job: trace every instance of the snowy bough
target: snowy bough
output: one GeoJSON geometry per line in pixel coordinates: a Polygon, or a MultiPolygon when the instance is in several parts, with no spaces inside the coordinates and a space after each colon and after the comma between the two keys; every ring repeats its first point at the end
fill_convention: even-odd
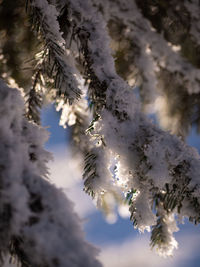
{"type": "MultiPolygon", "coordinates": [[[[4,40],[0,46],[1,75],[8,85],[2,79],[0,83],[1,158],[0,156],[1,196],[0,247],[2,255],[8,252],[17,257],[23,266],[102,266],[96,259],[96,250],[84,240],[78,217],[72,211],[72,205],[66,197],[48,181],[46,164],[50,156],[42,147],[47,137],[45,132],[40,125],[40,109],[45,101],[52,101],[61,112],[61,125],[70,127],[74,151],[81,154],[86,162],[83,173],[84,189],[96,202],[97,206],[108,215],[114,211],[108,200],[111,195],[119,205],[125,202],[129,204],[130,218],[135,228],[142,232],[146,230],[151,231],[151,246],[156,248],[161,255],[171,255],[177,246],[173,233],[178,230],[176,223],[181,223],[185,217],[197,225],[200,221],[200,158],[196,150],[185,144],[184,140],[192,125],[199,127],[200,89],[200,34],[199,19],[200,7],[198,1],[178,1],[174,0],[164,3],[160,1],[99,0],[26,0],[26,8],[21,1],[13,6],[13,10],[24,10],[16,21],[15,15],[11,16],[11,26],[17,23],[22,27],[21,40],[30,47],[35,56],[30,62],[29,72],[32,76],[32,86],[18,71],[22,72],[22,61],[16,71],[9,54],[19,61],[26,57],[29,51],[20,52],[4,40]],[[159,119],[160,126],[153,124],[146,114],[153,111],[159,119]],[[23,89],[21,96],[19,90],[11,88],[14,79],[23,89]],[[30,30],[35,32],[35,40],[25,38],[30,30]],[[31,43],[37,43],[37,49],[32,47],[31,43]],[[22,99],[22,94],[25,99],[25,105],[22,99]]],[[[14,37],[17,33],[15,29],[9,30],[7,25],[2,24],[0,32],[13,37],[13,44],[20,45],[14,37]]],[[[3,1],[0,13],[6,12],[9,1],[3,1]]]]}
{"type": "Polygon", "coordinates": [[[84,241],[84,236],[81,229],[79,219],[76,214],[72,212],[72,203],[67,199],[62,191],[57,189],[47,181],[47,172],[46,163],[50,157],[49,153],[43,149],[43,144],[47,139],[47,134],[45,130],[28,121],[24,116],[24,103],[20,94],[19,90],[7,87],[1,80],[0,85],[1,132],[1,150],[2,152],[0,160],[1,172],[1,218],[0,222],[1,230],[1,253],[5,253],[9,250],[12,255],[17,255],[23,266],[83,266],[83,261],[86,266],[102,266],[94,259],[97,251],[84,241]]]}

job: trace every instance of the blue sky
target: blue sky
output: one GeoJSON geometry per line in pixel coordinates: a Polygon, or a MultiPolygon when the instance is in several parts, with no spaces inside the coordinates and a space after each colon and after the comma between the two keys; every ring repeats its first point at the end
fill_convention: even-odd
{"type": "MultiPolygon", "coordinates": [[[[174,234],[179,243],[179,247],[173,258],[164,259],[157,256],[149,247],[149,233],[141,234],[133,228],[132,224],[128,218],[122,218],[119,214],[116,223],[112,224],[107,223],[102,213],[96,209],[90,198],[82,191],[81,170],[81,160],[73,158],[67,146],[68,134],[66,130],[59,126],[59,115],[52,106],[44,108],[42,115],[42,122],[43,126],[47,126],[50,133],[50,138],[45,147],[52,152],[54,156],[54,161],[50,163],[51,178],[58,187],[62,187],[68,197],[75,202],[75,209],[79,214],[83,221],[83,226],[87,240],[94,244],[101,249],[99,258],[106,267],[130,267],[134,266],[139,267],[164,267],[168,266],[173,267],[195,267],[200,266],[200,256],[199,252],[200,242],[200,228],[191,224],[186,221],[184,225],[179,225],[180,231],[174,234]]],[[[200,152],[200,138],[196,133],[195,129],[193,129],[187,141],[190,145],[195,146],[200,152]]]]}

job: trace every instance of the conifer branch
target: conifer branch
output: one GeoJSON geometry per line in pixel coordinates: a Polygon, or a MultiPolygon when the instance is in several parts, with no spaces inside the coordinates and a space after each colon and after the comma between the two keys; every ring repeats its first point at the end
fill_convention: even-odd
{"type": "Polygon", "coordinates": [[[32,121],[39,125],[40,123],[40,109],[42,108],[43,100],[44,91],[43,93],[44,83],[43,84],[44,79],[41,72],[41,69],[38,69],[33,78],[33,83],[32,87],[28,93],[27,94],[27,99],[26,103],[27,111],[26,115],[28,120],[31,121],[32,121]]]}
{"type": "MultiPolygon", "coordinates": [[[[154,214],[152,210],[151,201],[155,199],[152,194],[152,188],[156,188],[157,192],[162,192],[165,188],[166,183],[172,184],[174,180],[174,175],[173,171],[179,166],[181,175],[189,177],[188,189],[193,197],[199,192],[199,182],[196,170],[200,168],[200,160],[198,155],[191,149],[176,137],[164,132],[153,125],[148,120],[141,112],[139,105],[131,89],[116,73],[114,66],[114,61],[108,44],[109,39],[100,15],[94,19],[93,15],[94,11],[89,1],[85,3],[85,9],[87,6],[87,13],[79,1],[74,4],[68,1],[71,10],[72,18],[75,22],[74,40],[79,40],[82,54],[87,64],[86,72],[87,71],[91,81],[97,79],[98,83],[94,83],[94,88],[91,86],[92,94],[92,99],[95,104],[95,99],[98,95],[100,88],[98,84],[103,86],[101,90],[104,104],[97,108],[97,111],[101,116],[96,123],[96,128],[94,132],[94,136],[104,136],[106,147],[118,155],[121,162],[125,165],[124,167],[127,171],[126,176],[129,177],[126,188],[128,192],[134,187],[139,193],[134,202],[136,208],[137,220],[137,225],[142,231],[147,226],[152,226],[155,222],[154,214]],[[104,48],[103,51],[99,49],[98,43],[99,39],[104,48]],[[196,187],[195,192],[191,187],[191,180],[196,187]],[[185,174],[185,166],[189,166],[185,174]],[[139,211],[137,207],[141,207],[139,211]]],[[[157,52],[162,54],[163,51],[169,55],[167,58],[171,72],[174,67],[184,72],[181,66],[189,66],[188,70],[194,71],[194,75],[188,76],[184,73],[184,76],[191,80],[191,82],[196,82],[196,78],[197,71],[186,63],[182,64],[174,64],[175,57],[179,63],[184,61],[178,56],[173,57],[172,54],[175,55],[162,39],[150,31],[150,36],[155,36],[152,41],[159,39],[166,49],[157,52]]],[[[190,212],[186,209],[187,203],[182,201],[184,194],[183,190],[182,195],[178,201],[171,195],[172,205],[163,207],[168,211],[185,204],[180,210],[185,210],[184,216],[189,216],[190,212]]],[[[123,9],[126,12],[133,10],[133,8],[123,9]]],[[[176,181],[179,189],[181,179],[176,181]]],[[[92,160],[91,166],[95,165],[92,160]]],[[[144,23],[145,27],[149,26],[144,23]]],[[[123,176],[119,178],[125,179],[123,176]]],[[[154,49],[156,49],[155,42],[154,49]]]]}
{"type": "Polygon", "coordinates": [[[35,0],[29,0],[27,5],[29,5],[27,9],[30,16],[33,28],[37,33],[41,35],[45,43],[44,63],[43,64],[44,73],[51,79],[53,79],[53,85],[56,90],[56,96],[63,99],[66,103],[68,102],[71,104],[74,100],[79,98],[81,93],[79,88],[75,77],[76,73],[76,70],[72,60],[71,56],[67,54],[65,47],[65,42],[61,35],[59,25],[57,20],[58,18],[58,14],[55,7],[51,5],[45,0],[41,1],[35,0]]]}
{"type": "MultiPolygon", "coordinates": [[[[28,104],[29,108],[28,118],[38,123],[39,119],[38,107],[42,105],[42,97],[38,86],[41,82],[41,75],[49,76],[47,82],[54,83],[56,94],[55,99],[62,104],[63,114],[69,108],[68,116],[73,114],[78,123],[73,127],[77,132],[79,144],[88,117],[81,118],[77,111],[78,106],[74,100],[80,97],[80,90],[77,80],[79,76],[78,68],[89,87],[88,95],[93,111],[93,120],[87,128],[91,138],[83,138],[84,145],[80,144],[81,151],[88,152],[85,161],[84,183],[86,191],[101,202],[103,195],[117,188],[125,196],[130,192],[134,191],[129,202],[130,206],[131,218],[135,227],[141,231],[152,229],[152,246],[156,245],[163,252],[170,255],[176,244],[172,234],[175,228],[174,217],[177,213],[181,217],[187,217],[196,224],[200,222],[200,185],[199,180],[200,158],[196,151],[185,144],[179,138],[161,130],[150,122],[141,111],[140,104],[133,92],[133,88],[126,83],[116,71],[113,53],[110,48],[110,40],[103,17],[92,2],[99,3],[99,0],[65,0],[61,1],[29,0],[27,9],[32,19],[32,24],[45,43],[42,65],[36,65],[35,81],[29,95],[28,104]],[[117,157],[119,183],[113,178],[109,169],[110,160],[117,157]],[[74,101],[75,106],[68,106],[74,101]]],[[[42,229],[43,238],[49,236],[49,232],[45,228],[43,222],[44,218],[53,218],[50,224],[49,230],[59,236],[58,246],[62,249],[64,241],[63,233],[67,227],[61,215],[56,211],[61,209],[60,204],[65,199],[61,193],[61,199],[57,195],[57,191],[46,181],[41,179],[46,174],[45,159],[46,155],[37,142],[38,138],[37,127],[22,119],[23,134],[12,118],[7,130],[12,129],[11,136],[16,128],[19,133],[17,137],[22,136],[18,143],[25,145],[21,151],[26,154],[27,164],[30,168],[24,165],[17,181],[26,193],[25,209],[27,213],[23,220],[19,222],[19,229],[13,231],[12,218],[9,213],[19,209],[16,202],[12,206],[2,202],[1,217],[2,228],[7,229],[2,235],[2,249],[8,246],[8,241],[22,238],[23,242],[16,242],[19,249],[15,248],[14,253],[20,254],[21,248],[24,254],[25,261],[34,261],[30,264],[37,266],[40,265],[55,266],[67,259],[61,254],[59,258],[48,259],[52,249],[47,246],[45,251],[37,251],[37,245],[25,246],[38,241],[37,236],[38,230],[42,229]],[[57,204],[52,207],[48,192],[54,196],[57,204]],[[38,255],[38,259],[31,259],[31,250],[38,255]],[[41,194],[42,189],[47,189],[47,193],[41,194]],[[34,131],[37,138],[30,132],[34,131]]],[[[125,38],[138,52],[133,64],[138,64],[137,68],[145,82],[143,89],[148,87],[149,95],[155,93],[155,87],[159,86],[160,90],[169,97],[171,90],[175,88],[173,98],[180,88],[184,88],[182,103],[189,94],[193,94],[192,101],[197,98],[195,94],[199,94],[199,69],[187,58],[178,53],[171,38],[171,29],[167,30],[171,44],[158,31],[152,27],[136,5],[143,5],[138,1],[116,1],[106,1],[111,11],[101,11],[107,21],[122,21],[125,31],[125,38]],[[142,67],[146,61],[150,66],[142,67]],[[150,73],[151,66],[155,69],[150,73]]],[[[184,4],[191,16],[185,16],[193,21],[197,19],[193,4],[185,0],[184,4]]],[[[198,28],[192,28],[191,39],[198,44],[197,37],[198,28]]],[[[190,116],[186,122],[182,129],[186,129],[190,122],[190,116]]],[[[91,259],[90,264],[94,266],[95,260],[91,259]]],[[[147,0],[148,6],[153,1],[147,0]]],[[[193,112],[193,104],[189,111],[193,112]]],[[[200,104],[196,99],[195,105],[200,104]]],[[[174,10],[171,5],[169,11],[174,10]]],[[[68,121],[67,115],[64,121],[68,121]]]]}
{"type": "MultiPolygon", "coordinates": [[[[117,26],[122,27],[123,37],[120,46],[122,51],[117,49],[116,55],[119,59],[120,65],[122,65],[122,61],[120,57],[123,52],[123,46],[125,42],[124,50],[129,56],[125,63],[124,71],[124,75],[131,83],[134,79],[139,86],[141,99],[147,111],[150,107],[146,104],[153,103],[157,97],[156,111],[160,122],[163,128],[169,130],[173,133],[177,134],[184,138],[188,133],[190,128],[193,123],[199,125],[199,118],[198,114],[199,106],[199,89],[200,85],[199,74],[200,70],[198,65],[199,59],[199,47],[197,43],[193,41],[192,33],[186,25],[199,25],[193,22],[198,18],[195,17],[194,4],[189,4],[188,0],[182,2],[174,1],[173,5],[168,3],[164,4],[154,1],[149,0],[143,2],[139,1],[104,1],[104,3],[94,0],[102,11],[108,22],[111,37],[114,38],[114,43],[115,47],[119,47],[119,42],[117,38],[121,35],[113,31],[117,26]],[[137,71],[137,75],[135,78],[132,70],[137,71]],[[161,27],[164,31],[164,37],[160,32],[161,27]],[[161,19],[160,15],[163,11],[165,14],[161,19]],[[112,12],[108,12],[104,9],[112,9],[112,12]],[[155,14],[152,13],[151,8],[155,10],[155,14]],[[187,11],[185,5],[191,9],[187,11]],[[187,50],[189,46],[191,51],[187,50]],[[178,105],[175,99],[179,101],[178,105]],[[176,6],[179,11],[174,8],[176,6]],[[192,15],[188,15],[191,11],[192,15]],[[169,29],[173,26],[174,29],[169,29]]],[[[195,29],[196,35],[199,30],[195,29]]],[[[116,62],[118,68],[118,60],[116,62]]]]}
{"type": "Polygon", "coordinates": [[[0,162],[1,170],[0,219],[0,238],[1,236],[0,249],[1,253],[7,253],[9,248],[11,255],[17,256],[23,267],[32,266],[46,266],[50,267],[63,266],[81,266],[83,261],[88,266],[102,266],[95,258],[96,250],[84,240],[82,231],[81,231],[79,218],[73,211],[71,202],[67,199],[64,193],[46,180],[48,174],[46,164],[50,157],[49,153],[43,149],[43,143],[47,138],[46,132],[35,124],[29,122],[23,117],[24,109],[23,111],[24,104],[21,95],[17,89],[10,88],[2,81],[0,81],[0,108],[1,114],[0,121],[2,126],[1,131],[1,137],[0,146],[8,152],[1,155],[0,162]]]}
{"type": "MultiPolygon", "coordinates": [[[[157,214],[158,219],[157,220],[157,224],[152,227],[151,242],[151,244],[152,248],[157,247],[157,250],[160,255],[168,256],[172,256],[173,254],[173,250],[178,248],[178,244],[174,237],[173,236],[173,232],[179,231],[175,223],[174,214],[168,214],[163,210],[160,207],[159,210],[157,214]]],[[[162,203],[158,204],[162,206],[162,203]]]]}

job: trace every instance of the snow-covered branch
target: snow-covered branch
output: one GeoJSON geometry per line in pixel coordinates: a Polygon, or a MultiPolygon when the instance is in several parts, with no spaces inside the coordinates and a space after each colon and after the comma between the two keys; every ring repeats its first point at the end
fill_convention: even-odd
{"type": "MultiPolygon", "coordinates": [[[[199,192],[199,184],[198,171],[200,168],[200,159],[196,151],[183,143],[180,139],[165,132],[159,129],[154,125],[141,113],[140,106],[132,90],[125,81],[120,78],[116,72],[114,66],[114,60],[110,49],[108,45],[109,41],[109,37],[105,28],[101,15],[97,14],[88,0],[83,3],[67,1],[73,14],[80,18],[76,25],[78,29],[76,32],[82,47],[82,52],[89,67],[86,72],[91,76],[91,83],[94,73],[96,82],[91,89],[93,99],[98,96],[100,88],[97,86],[103,82],[104,93],[107,97],[103,100],[105,104],[96,110],[100,115],[99,119],[95,122],[94,138],[101,136],[105,145],[105,150],[110,151],[117,157],[120,164],[120,168],[124,169],[123,174],[120,178],[124,193],[135,189],[138,193],[131,205],[132,217],[136,227],[143,231],[152,226],[157,222],[153,210],[154,203],[158,194],[170,196],[174,205],[168,206],[164,205],[166,212],[178,212],[183,216],[188,217],[195,222],[199,222],[199,213],[200,201],[198,196],[199,192]],[[167,189],[169,186],[170,189],[176,187],[176,191],[181,193],[181,198],[172,197],[167,189]],[[194,200],[196,208],[191,211],[191,204],[194,200]],[[182,191],[182,183],[186,184],[186,190],[182,191]],[[105,49],[100,49],[99,44],[101,40],[101,46],[105,49]]],[[[150,29],[150,25],[143,21],[136,8],[136,6],[124,8],[124,4],[131,3],[126,1],[122,3],[123,18],[127,18],[127,23],[134,24],[135,22],[131,21],[132,15],[132,10],[136,11],[136,16],[147,39],[151,45],[152,54],[157,60],[160,65],[162,60],[166,60],[166,68],[174,72],[181,72],[186,79],[189,79],[193,86],[197,79],[195,78],[198,71],[182,60],[164,40],[160,36],[150,29]],[[190,75],[186,75],[185,71],[194,73],[190,75]],[[162,46],[158,47],[158,40],[162,46]]],[[[97,175],[94,180],[99,178],[97,175]]],[[[112,175],[110,176],[113,181],[112,175]]]]}
{"type": "MultiPolygon", "coordinates": [[[[164,28],[167,32],[164,36],[155,26],[160,26],[155,23],[153,24],[141,12],[152,9],[157,10],[163,6],[153,1],[145,1],[146,5],[140,1],[104,1],[104,2],[93,0],[104,13],[110,29],[110,34],[114,40],[116,55],[119,59],[120,65],[122,65],[122,61],[120,57],[120,53],[125,53],[122,58],[126,60],[122,74],[130,83],[135,82],[136,85],[140,86],[140,93],[143,103],[146,104],[153,103],[157,97],[156,108],[161,124],[164,128],[182,136],[186,136],[190,127],[191,123],[198,121],[198,104],[200,81],[199,83],[198,52],[198,45],[191,43],[189,33],[182,43],[181,35],[176,43],[173,42],[173,38],[177,37],[178,33],[183,27],[170,35],[169,41],[166,36],[171,26],[164,28]],[[121,27],[121,31],[114,32],[113,27],[121,27]],[[142,6],[144,10],[140,10],[137,5],[142,6]],[[107,11],[112,9],[112,13],[107,11]],[[188,49],[192,50],[190,54],[188,49]],[[122,37],[119,32],[123,33],[122,37]],[[123,42],[125,46],[123,49],[123,42]]],[[[177,16],[173,20],[182,19],[185,24],[184,19],[186,15],[181,13],[183,2],[173,1],[176,3],[167,5],[167,15],[172,13],[177,16]]],[[[198,25],[197,21],[189,20],[188,16],[187,25],[198,25]]],[[[172,15],[169,19],[173,19],[172,15]]],[[[153,16],[151,18],[154,23],[153,16]]]]}
{"type": "MultiPolygon", "coordinates": [[[[140,81],[140,94],[147,104],[155,101],[166,104],[156,108],[163,117],[173,118],[173,122],[167,125],[171,130],[184,136],[193,121],[193,116],[200,107],[199,103],[200,73],[198,59],[194,62],[194,54],[186,53],[187,41],[192,47],[199,46],[199,25],[196,9],[197,1],[183,1],[177,6],[178,1],[174,0],[174,6],[166,2],[167,13],[157,27],[153,21],[153,17],[162,6],[151,0],[142,1],[116,0],[111,1],[89,0],[28,0],[28,10],[32,23],[45,45],[43,53],[39,57],[33,86],[29,93],[29,109],[28,118],[38,122],[38,114],[32,107],[41,105],[40,87],[35,86],[39,83],[54,85],[56,93],[54,100],[62,111],[61,124],[74,125],[72,132],[81,152],[86,154],[84,171],[85,191],[95,197],[99,205],[104,205],[104,199],[107,193],[115,194],[125,198],[129,196],[131,219],[139,231],[152,230],[151,242],[163,252],[170,255],[176,244],[172,233],[176,229],[174,216],[187,217],[195,223],[200,223],[200,182],[199,178],[200,160],[198,153],[175,136],[158,128],[142,113],[136,90],[132,86],[136,77],[132,70],[139,73],[140,81]],[[85,84],[88,89],[87,96],[83,96],[79,103],[73,100],[78,99],[85,84]],[[118,67],[125,53],[127,58],[124,65],[128,67],[121,72],[118,67]],[[181,32],[190,33],[186,43],[181,43],[181,32]],[[88,105],[93,110],[93,117],[89,125],[90,113],[86,111],[88,105]],[[180,29],[174,29],[174,37],[172,29],[176,21],[179,21],[180,29]],[[185,23],[192,23],[190,28],[184,29],[185,23]],[[123,36],[118,37],[120,30],[123,36]],[[113,45],[115,52],[110,49],[113,45]],[[83,136],[85,130],[88,134],[83,136]],[[184,11],[179,14],[178,10],[184,11]],[[123,78],[128,80],[128,84],[123,78]],[[170,103],[166,103],[170,98],[170,103]]],[[[10,226],[2,240],[14,240],[16,254],[23,252],[23,258],[35,265],[42,263],[51,266],[81,265],[81,260],[85,257],[89,262],[86,266],[95,266],[94,252],[89,256],[90,245],[85,245],[85,250],[82,250],[83,240],[79,231],[72,231],[77,217],[70,213],[71,203],[64,208],[61,204],[64,200],[64,195],[42,178],[46,173],[45,165],[46,153],[42,148],[42,134],[38,127],[23,118],[23,103],[6,100],[7,107],[2,104],[2,133],[2,146],[6,152],[6,161],[2,156],[2,174],[7,162],[13,163],[6,176],[13,178],[13,169],[15,169],[16,185],[23,199],[17,197],[13,182],[2,184],[6,189],[9,208],[2,207],[2,213],[10,226]],[[46,237],[51,237],[54,247],[43,244],[46,237]],[[65,254],[64,243],[70,234],[69,245],[65,254]],[[80,254],[77,263],[74,257],[77,247],[80,254]],[[31,250],[38,254],[37,259],[31,257],[31,250]],[[22,218],[19,208],[21,204],[25,214],[22,218]],[[4,115],[4,108],[9,115],[10,121],[4,115]],[[63,220],[65,212],[68,217],[67,221],[63,220]],[[12,158],[19,158],[16,163],[12,158]],[[39,229],[42,235],[38,236],[39,229]],[[65,257],[70,253],[71,257],[65,257]]],[[[1,82],[2,91],[0,98],[10,99],[16,90],[7,90],[6,85],[1,82]]]]}
{"type": "Polygon", "coordinates": [[[0,140],[1,152],[0,163],[1,203],[0,207],[1,219],[0,223],[1,229],[0,234],[1,238],[0,247],[1,252],[6,253],[10,250],[10,253],[15,255],[24,265],[29,264],[32,266],[92,266],[102,266],[95,258],[97,251],[84,240],[84,235],[81,229],[79,217],[73,212],[73,205],[66,197],[62,191],[58,189],[46,179],[48,173],[47,171],[46,162],[51,158],[49,153],[43,149],[43,145],[48,137],[46,131],[34,124],[27,121],[23,116],[24,110],[24,103],[19,90],[10,88],[0,79],[0,122],[1,126],[0,135],[0,140]]]}
{"type": "Polygon", "coordinates": [[[45,47],[43,53],[39,56],[41,57],[39,66],[50,79],[53,79],[56,90],[56,96],[62,98],[66,102],[72,103],[74,99],[79,98],[81,93],[76,80],[76,75],[77,71],[72,57],[69,52],[66,51],[65,46],[65,42],[60,31],[58,20],[59,15],[54,5],[49,4],[46,0],[38,1],[40,0],[30,0],[28,10],[34,29],[40,33],[45,42],[45,47]]]}

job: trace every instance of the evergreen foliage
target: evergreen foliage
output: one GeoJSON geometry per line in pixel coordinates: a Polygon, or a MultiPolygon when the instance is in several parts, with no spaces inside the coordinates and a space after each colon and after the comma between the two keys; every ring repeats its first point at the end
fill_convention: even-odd
{"type": "Polygon", "coordinates": [[[200,223],[200,157],[196,150],[185,144],[184,140],[192,126],[199,128],[200,90],[200,5],[198,0],[176,0],[164,1],[148,0],[142,1],[132,0],[27,0],[25,6],[24,1],[0,0],[0,74],[7,84],[0,80],[0,95],[1,147],[0,168],[1,197],[0,210],[1,217],[0,224],[0,254],[9,253],[17,257],[23,266],[102,266],[96,259],[96,250],[84,241],[78,218],[71,210],[71,204],[67,198],[46,179],[47,175],[46,163],[49,158],[48,154],[43,148],[43,144],[46,139],[44,131],[40,126],[40,111],[44,101],[52,101],[61,112],[60,124],[71,128],[71,144],[75,151],[84,157],[85,167],[83,171],[84,189],[96,202],[97,206],[108,215],[112,211],[107,196],[112,195],[117,203],[128,203],[131,222],[140,231],[151,230],[151,246],[156,248],[161,255],[171,255],[178,244],[172,234],[178,230],[176,223],[185,217],[195,224],[200,223]],[[160,125],[153,124],[148,117],[148,113],[156,113],[160,125]],[[18,89],[11,89],[12,87],[23,87],[21,95],[18,89]],[[50,238],[54,241],[47,245],[46,238],[50,238]],[[25,105],[22,99],[22,94],[25,100],[25,105]]]}

